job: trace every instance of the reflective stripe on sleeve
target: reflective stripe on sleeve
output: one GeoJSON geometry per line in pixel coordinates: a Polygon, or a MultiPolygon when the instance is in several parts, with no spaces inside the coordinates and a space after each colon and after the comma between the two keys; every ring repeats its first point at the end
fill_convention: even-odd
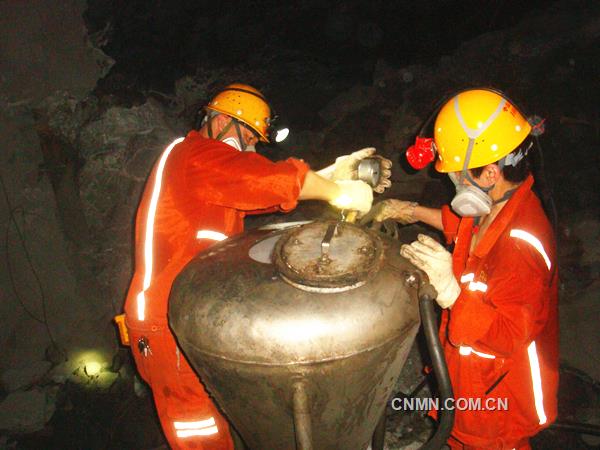
{"type": "Polygon", "coordinates": [[[533,389],[534,398],[536,411],[539,419],[539,424],[542,425],[546,423],[547,419],[544,408],[543,399],[543,391],[541,378],[541,374],[535,341],[532,341],[528,348],[528,353],[530,365],[533,389]]]}
{"type": "Polygon", "coordinates": [[[538,238],[527,232],[523,230],[517,229],[512,229],[510,232],[510,236],[523,240],[527,242],[533,246],[540,254],[543,258],[549,271],[551,268],[551,262],[541,242],[538,238]]]}
{"type": "Polygon", "coordinates": [[[152,278],[153,262],[153,242],[154,222],[158,200],[160,193],[164,168],[166,161],[174,146],[181,142],[185,138],[181,137],[173,141],[165,150],[161,156],[157,167],[148,213],[146,220],[146,224],[144,242],[144,274],[142,291],[137,296],[137,312],[139,321],[145,321],[145,311],[146,303],[145,292],[150,286],[152,278]]]}
{"type": "Polygon", "coordinates": [[[224,240],[228,238],[228,236],[222,233],[216,231],[208,230],[199,230],[196,235],[196,239],[207,239],[211,240],[220,241],[224,240]]]}

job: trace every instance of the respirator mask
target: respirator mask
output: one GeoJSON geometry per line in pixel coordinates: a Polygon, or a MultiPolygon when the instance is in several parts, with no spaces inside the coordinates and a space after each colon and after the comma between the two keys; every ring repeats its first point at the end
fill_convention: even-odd
{"type": "Polygon", "coordinates": [[[482,188],[475,183],[467,172],[461,172],[460,175],[454,172],[448,174],[456,189],[456,193],[451,202],[452,209],[458,214],[463,217],[480,217],[490,213],[493,201],[487,193],[491,188],[482,188]],[[468,185],[463,182],[466,177],[474,185],[468,185]]]}
{"type": "Polygon", "coordinates": [[[239,151],[248,152],[256,152],[256,148],[253,144],[248,144],[244,146],[241,145],[239,140],[233,137],[228,137],[220,141],[234,148],[239,151]]]}
{"type": "Polygon", "coordinates": [[[220,141],[234,148],[239,151],[244,151],[240,143],[237,138],[232,137],[228,137],[220,141]]]}

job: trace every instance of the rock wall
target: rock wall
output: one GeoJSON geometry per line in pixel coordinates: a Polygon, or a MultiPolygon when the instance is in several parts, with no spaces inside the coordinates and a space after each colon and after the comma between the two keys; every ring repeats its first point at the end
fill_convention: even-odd
{"type": "Polygon", "coordinates": [[[115,351],[114,333],[109,321],[112,311],[87,264],[85,252],[75,237],[83,235],[81,222],[73,219],[76,229],[71,228],[67,219],[76,213],[78,200],[77,155],[42,119],[47,98],[58,90],[66,91],[71,107],[88,95],[114,62],[89,44],[82,16],[86,3],[82,1],[55,2],[38,0],[30,2],[0,2],[0,138],[4,145],[0,157],[0,226],[2,230],[2,259],[0,276],[0,346],[3,356],[0,366],[3,401],[0,405],[0,428],[31,432],[40,429],[53,414],[56,388],[47,384],[52,367],[62,367],[60,380],[72,375],[82,364],[77,355],[86,349],[95,348],[110,358],[115,351]],[[30,389],[34,383],[42,387],[30,389]]]}
{"type": "Polygon", "coordinates": [[[0,2],[0,28],[2,35],[0,42],[0,70],[2,74],[0,81],[0,99],[14,105],[34,105],[56,90],[66,90],[78,98],[85,96],[95,87],[99,78],[106,74],[114,62],[99,50],[88,43],[87,31],[82,16],[86,6],[85,0],[68,0],[57,2],[46,0],[33,0],[26,2],[0,2]]]}

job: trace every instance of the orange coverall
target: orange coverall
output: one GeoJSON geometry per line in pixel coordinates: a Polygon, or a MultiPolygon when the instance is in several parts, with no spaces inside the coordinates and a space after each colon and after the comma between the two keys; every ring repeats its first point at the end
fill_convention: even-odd
{"type": "Polygon", "coordinates": [[[557,413],[558,360],[557,272],[553,232],[537,197],[532,191],[533,177],[528,176],[497,216],[476,248],[470,253],[471,238],[476,231],[473,218],[458,218],[447,206],[442,209],[444,232],[449,243],[454,242],[453,263],[454,274],[463,289],[452,308],[443,311],[440,332],[455,398],[481,399],[482,410],[469,410],[468,403],[456,406],[466,410],[455,409],[455,423],[449,443],[453,449],[529,449],[528,439],[555,420],[557,413]]]}
{"type": "Polygon", "coordinates": [[[173,281],[180,271],[195,255],[215,242],[243,231],[243,217],[249,213],[265,213],[278,210],[287,211],[295,207],[308,169],[307,165],[295,159],[274,163],[256,153],[240,152],[221,142],[203,137],[196,131],[191,131],[184,140],[178,139],[164,151],[149,177],[137,212],[135,238],[135,270],[125,303],[125,322],[128,330],[134,358],[140,375],[151,387],[162,428],[172,449],[230,450],[233,446],[227,423],[209,397],[198,378],[179,349],[168,325],[167,313],[169,292],[173,281]]]}

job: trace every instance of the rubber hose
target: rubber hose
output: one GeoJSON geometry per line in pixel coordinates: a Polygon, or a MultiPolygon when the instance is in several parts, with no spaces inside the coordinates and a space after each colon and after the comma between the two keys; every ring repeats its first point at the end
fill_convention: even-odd
{"type": "Polygon", "coordinates": [[[371,444],[371,450],[383,450],[384,448],[385,437],[386,419],[385,409],[381,416],[374,431],[371,444]]]}
{"type": "Polygon", "coordinates": [[[432,286],[428,284],[423,284],[419,290],[419,307],[421,316],[421,320],[427,344],[438,386],[440,397],[439,425],[433,437],[420,448],[420,450],[439,450],[446,442],[452,429],[454,421],[454,409],[444,409],[447,399],[453,398],[453,391],[443,351],[438,334],[438,326],[434,306],[436,294],[432,286]]]}

